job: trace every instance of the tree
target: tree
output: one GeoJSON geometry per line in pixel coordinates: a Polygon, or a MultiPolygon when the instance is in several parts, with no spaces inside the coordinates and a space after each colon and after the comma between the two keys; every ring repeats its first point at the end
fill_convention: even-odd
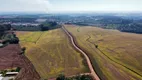
{"type": "Polygon", "coordinates": [[[98,45],[95,45],[96,48],[98,48],[98,45]]]}
{"type": "Polygon", "coordinates": [[[26,49],[26,47],[22,47],[24,48],[21,48],[21,54],[24,54],[26,49]]]}
{"type": "Polygon", "coordinates": [[[15,71],[18,72],[21,70],[20,66],[19,68],[18,66],[15,71]]]}
{"type": "Polygon", "coordinates": [[[92,80],[92,78],[88,75],[82,75],[80,80],[92,80]]]}
{"type": "Polygon", "coordinates": [[[89,75],[79,75],[72,77],[67,77],[69,78],[66,77],[62,74],[61,74],[55,79],[58,80],[93,80],[93,78],[89,75]]]}
{"type": "Polygon", "coordinates": [[[4,33],[4,31],[5,31],[3,26],[1,24],[0,27],[0,39],[1,37],[4,33]]]}
{"type": "Polygon", "coordinates": [[[65,76],[62,74],[61,74],[55,79],[58,80],[66,80],[65,76]]]}
{"type": "Polygon", "coordinates": [[[5,77],[7,72],[7,70],[4,70],[1,72],[3,77],[5,77]]]}

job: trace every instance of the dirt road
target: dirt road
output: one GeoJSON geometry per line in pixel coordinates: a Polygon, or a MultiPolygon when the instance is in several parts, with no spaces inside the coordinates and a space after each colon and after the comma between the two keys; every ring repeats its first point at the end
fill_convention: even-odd
{"type": "Polygon", "coordinates": [[[74,47],[75,48],[81,53],[83,54],[86,60],[91,73],[91,76],[93,76],[94,80],[100,80],[100,79],[94,70],[90,60],[86,53],[76,45],[75,41],[72,35],[66,30],[64,26],[62,26],[62,28],[66,34],[70,37],[71,42],[74,47]]]}

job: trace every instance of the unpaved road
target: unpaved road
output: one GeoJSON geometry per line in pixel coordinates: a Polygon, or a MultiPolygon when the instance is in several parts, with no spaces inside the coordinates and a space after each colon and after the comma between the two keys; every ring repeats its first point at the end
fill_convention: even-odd
{"type": "Polygon", "coordinates": [[[65,28],[63,25],[62,28],[66,34],[70,37],[71,42],[74,47],[75,48],[81,53],[83,54],[86,60],[91,73],[91,76],[93,76],[94,80],[100,80],[100,79],[94,70],[90,60],[86,53],[80,48],[77,46],[73,37],[65,28]]]}

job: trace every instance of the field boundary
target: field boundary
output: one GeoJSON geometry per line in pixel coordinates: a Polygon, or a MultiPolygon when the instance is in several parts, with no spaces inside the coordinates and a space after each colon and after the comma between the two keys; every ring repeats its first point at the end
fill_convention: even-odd
{"type": "Polygon", "coordinates": [[[79,45],[76,45],[74,38],[71,33],[70,33],[66,30],[64,26],[62,26],[63,31],[65,32],[70,39],[72,43],[72,44],[76,50],[77,50],[84,55],[85,58],[89,68],[91,72],[91,76],[95,79],[93,80],[100,80],[100,79],[94,70],[94,69],[90,60],[90,59],[86,53],[79,47],[77,46],[79,45]]]}
{"type": "Polygon", "coordinates": [[[42,32],[39,37],[38,37],[36,41],[34,41],[26,40],[26,38],[28,38],[32,36],[32,35],[29,36],[25,38],[24,40],[19,40],[21,41],[28,42],[32,43],[37,44],[37,43],[40,39],[44,33],[45,32],[42,32]]]}
{"type": "MultiPolygon", "coordinates": [[[[112,59],[108,56],[98,47],[99,48],[95,48],[98,50],[105,56],[110,60],[115,63],[123,67],[132,72],[141,77],[142,77],[142,75],[128,67],[112,59]]],[[[94,47],[98,44],[96,44],[90,41],[91,37],[88,33],[87,36],[88,34],[88,39],[87,37],[86,41],[94,45],[94,47]]]]}

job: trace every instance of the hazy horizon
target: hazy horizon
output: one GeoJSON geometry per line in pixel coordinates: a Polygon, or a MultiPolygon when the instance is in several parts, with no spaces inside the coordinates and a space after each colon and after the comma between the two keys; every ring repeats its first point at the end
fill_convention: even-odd
{"type": "Polygon", "coordinates": [[[71,13],[88,12],[107,12],[105,13],[112,12],[142,12],[142,1],[140,0],[109,0],[78,0],[0,0],[0,13],[17,12],[26,12],[31,13],[35,12],[44,13],[71,13]]]}

